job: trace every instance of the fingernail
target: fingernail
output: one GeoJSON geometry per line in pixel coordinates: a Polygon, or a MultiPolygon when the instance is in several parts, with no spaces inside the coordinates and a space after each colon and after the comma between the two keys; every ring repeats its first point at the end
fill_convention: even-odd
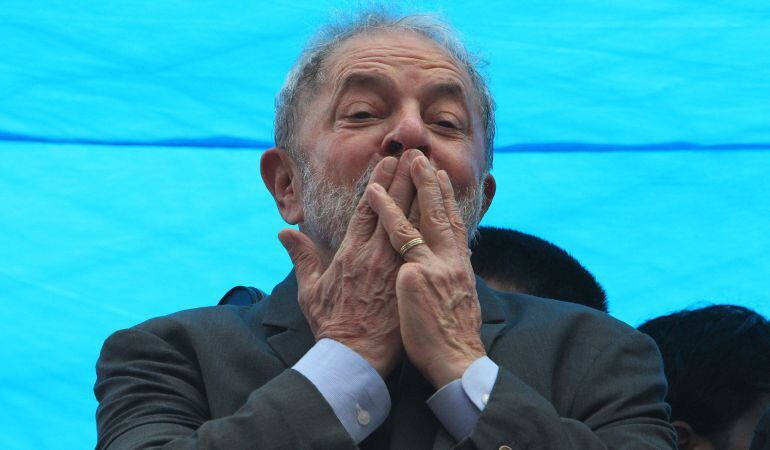
{"type": "Polygon", "coordinates": [[[389,157],[384,158],[381,164],[382,164],[382,168],[386,173],[391,174],[395,173],[396,168],[398,163],[397,159],[389,156],[389,157]]]}
{"type": "Polygon", "coordinates": [[[448,176],[447,172],[444,170],[439,170],[437,176],[443,181],[448,184],[451,185],[451,181],[448,176]]]}

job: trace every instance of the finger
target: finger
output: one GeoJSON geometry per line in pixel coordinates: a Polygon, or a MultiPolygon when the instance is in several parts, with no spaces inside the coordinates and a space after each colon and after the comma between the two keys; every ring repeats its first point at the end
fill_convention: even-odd
{"type": "Polygon", "coordinates": [[[384,186],[390,195],[405,214],[409,211],[415,197],[416,191],[411,174],[411,164],[415,157],[422,154],[419,150],[411,149],[403,153],[400,158],[390,188],[384,186]]]}
{"type": "Polygon", "coordinates": [[[436,254],[456,248],[455,236],[452,232],[444,206],[444,202],[435,169],[430,164],[426,157],[416,157],[412,167],[412,174],[417,190],[417,200],[420,211],[420,223],[419,230],[436,254]]]}
{"type": "MultiPolygon", "coordinates": [[[[397,252],[408,242],[417,238],[421,238],[420,232],[410,224],[400,208],[384,189],[377,185],[372,185],[367,188],[367,196],[373,209],[379,216],[379,222],[386,232],[392,247],[397,252]]],[[[406,252],[403,258],[408,262],[426,262],[433,255],[427,244],[421,244],[415,246],[406,252]]]]}
{"type": "Polygon", "coordinates": [[[419,207],[419,203],[413,200],[408,217],[409,222],[419,231],[420,217],[421,216],[419,207]]]}
{"type": "MultiPolygon", "coordinates": [[[[356,207],[354,214],[349,223],[343,245],[357,245],[368,240],[375,230],[377,223],[377,216],[371,209],[366,195],[362,195],[356,207]]],[[[393,157],[385,157],[375,167],[367,185],[378,184],[382,186],[386,189],[392,184],[399,160],[393,157]]]]}
{"type": "Polygon", "coordinates": [[[468,238],[466,227],[463,219],[458,207],[451,182],[446,171],[439,169],[437,176],[443,200],[445,210],[452,230],[458,244],[465,243],[467,244],[468,238]]]}
{"type": "Polygon", "coordinates": [[[389,156],[384,158],[379,162],[375,166],[369,181],[369,184],[373,183],[377,183],[384,187],[387,191],[393,183],[396,170],[399,163],[399,160],[393,157],[389,156]]]}
{"type": "Polygon", "coordinates": [[[301,290],[302,286],[312,286],[323,273],[323,267],[319,253],[311,239],[303,233],[293,229],[284,229],[279,232],[278,237],[291,259],[295,269],[297,280],[301,290]]]}

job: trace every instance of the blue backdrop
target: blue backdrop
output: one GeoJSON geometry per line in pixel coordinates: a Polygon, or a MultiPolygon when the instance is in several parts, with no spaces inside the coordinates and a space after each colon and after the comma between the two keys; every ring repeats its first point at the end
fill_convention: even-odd
{"type": "MultiPolygon", "coordinates": [[[[244,283],[269,288],[291,267],[275,236],[283,225],[257,172],[261,151],[271,145],[273,98],[298,51],[313,29],[331,15],[340,2],[251,2],[232,0],[194,2],[170,1],[4,0],[0,13],[0,297],[3,303],[0,355],[0,448],[85,448],[95,444],[94,364],[102,342],[111,332],[161,314],[215,303],[230,286],[244,283]]],[[[608,292],[611,314],[634,325],[659,314],[709,302],[740,303],[770,315],[770,51],[770,8],[765,1],[641,2],[599,0],[591,2],[490,1],[484,2],[421,2],[416,9],[441,12],[490,63],[485,69],[499,106],[495,164],[498,192],[484,224],[516,228],[546,238],[569,250],[595,274],[608,292]]]]}

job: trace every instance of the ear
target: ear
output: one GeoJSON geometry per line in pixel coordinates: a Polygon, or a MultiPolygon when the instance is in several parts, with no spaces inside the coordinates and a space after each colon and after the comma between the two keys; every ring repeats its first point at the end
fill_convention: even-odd
{"type": "Polygon", "coordinates": [[[482,208],[481,217],[483,217],[487,211],[491,204],[493,198],[496,192],[496,182],[493,176],[488,173],[483,181],[484,199],[482,204],[482,208]]]}
{"type": "Polygon", "coordinates": [[[677,448],[680,450],[713,450],[714,448],[710,440],[696,432],[687,422],[678,420],[671,422],[677,434],[677,448]]]}
{"type": "Polygon", "coordinates": [[[261,157],[260,166],[262,179],[275,201],[282,218],[289,224],[296,224],[304,220],[304,212],[300,195],[298,169],[292,158],[281,148],[274,147],[265,151],[261,157]]]}

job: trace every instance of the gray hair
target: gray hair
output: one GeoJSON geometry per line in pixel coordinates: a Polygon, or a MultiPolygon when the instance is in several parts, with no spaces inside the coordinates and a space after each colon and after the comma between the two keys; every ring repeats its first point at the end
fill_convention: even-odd
{"type": "Polygon", "coordinates": [[[276,98],[276,111],[274,127],[274,137],[276,146],[283,148],[300,164],[305,160],[298,150],[296,139],[296,130],[302,114],[301,105],[308,102],[306,96],[315,92],[323,82],[323,66],[335,49],[348,39],[365,34],[382,31],[411,31],[427,38],[441,46],[469,76],[485,129],[485,149],[486,171],[492,169],[494,133],[495,135],[494,101],[484,78],[478,70],[483,61],[480,57],[469,52],[454,32],[448,25],[432,15],[416,14],[399,16],[382,8],[377,8],[360,12],[352,17],[342,19],[322,27],[308,43],[288,74],[283,87],[276,98]]]}

